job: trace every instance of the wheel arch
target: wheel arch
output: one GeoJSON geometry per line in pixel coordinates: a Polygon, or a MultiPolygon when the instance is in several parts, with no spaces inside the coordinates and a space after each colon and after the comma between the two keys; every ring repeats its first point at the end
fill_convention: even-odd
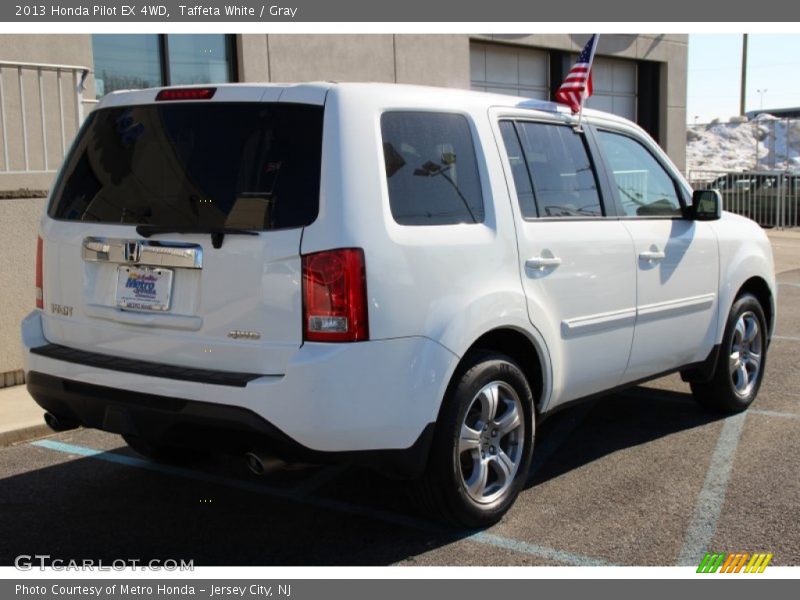
{"type": "MultiPolygon", "coordinates": [[[[761,276],[753,276],[744,282],[738,290],[731,304],[744,293],[749,293],[756,297],[761,305],[767,321],[767,325],[768,337],[771,338],[774,330],[775,322],[775,303],[773,294],[767,282],[761,276]]],[[[730,312],[730,306],[727,311],[730,312]]]]}
{"type": "Polygon", "coordinates": [[[503,326],[486,331],[475,339],[463,353],[448,383],[445,398],[450,394],[452,386],[456,384],[463,371],[462,366],[470,353],[476,350],[492,351],[506,355],[520,366],[531,388],[534,398],[534,409],[538,414],[545,408],[550,395],[552,378],[549,355],[542,341],[537,339],[528,332],[512,326],[503,326]]]}

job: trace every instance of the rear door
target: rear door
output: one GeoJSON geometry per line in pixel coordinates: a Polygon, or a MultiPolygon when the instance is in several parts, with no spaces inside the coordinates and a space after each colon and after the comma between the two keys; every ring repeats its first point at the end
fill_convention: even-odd
{"type": "Polygon", "coordinates": [[[585,136],[567,124],[510,119],[500,119],[499,127],[516,193],[515,211],[518,216],[517,232],[522,283],[527,300],[530,319],[548,341],[554,372],[554,404],[611,388],[618,384],[626,368],[633,336],[636,294],[633,248],[630,236],[620,221],[610,218],[585,136]]]}
{"type": "Polygon", "coordinates": [[[113,356],[175,365],[262,374],[279,374],[302,341],[300,242],[303,228],[316,218],[319,202],[324,94],[303,103],[279,102],[280,89],[267,90],[268,101],[237,101],[233,88],[221,88],[212,99],[151,101],[130,106],[112,106],[94,111],[88,118],[59,176],[42,230],[44,241],[45,337],[54,343],[113,356]]]}

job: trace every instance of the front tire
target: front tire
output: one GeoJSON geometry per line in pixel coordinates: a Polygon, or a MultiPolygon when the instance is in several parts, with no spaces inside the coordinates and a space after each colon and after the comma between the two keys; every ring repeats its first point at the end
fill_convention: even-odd
{"type": "Polygon", "coordinates": [[[708,383],[692,383],[691,387],[695,400],[706,408],[717,412],[732,413],[740,412],[748,408],[755,399],[763,378],[767,352],[767,325],[762,306],[756,297],[751,294],[742,294],[734,303],[729,316],[718,357],[713,378],[708,383]]]}
{"type": "Polygon", "coordinates": [[[478,351],[469,354],[451,386],[440,415],[426,471],[420,482],[421,496],[430,509],[457,525],[472,528],[485,527],[498,521],[515,501],[526,480],[532,455],[534,435],[533,397],[530,386],[523,372],[513,360],[502,354],[478,351]]]}

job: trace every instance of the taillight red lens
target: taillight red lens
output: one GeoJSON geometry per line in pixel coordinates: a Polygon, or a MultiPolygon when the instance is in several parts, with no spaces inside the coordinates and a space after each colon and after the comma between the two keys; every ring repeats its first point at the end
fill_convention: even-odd
{"type": "Polygon", "coordinates": [[[38,237],[37,242],[36,265],[35,279],[36,293],[36,307],[40,309],[44,309],[43,296],[43,241],[41,237],[38,237]]]}
{"type": "Polygon", "coordinates": [[[156,97],[156,101],[194,100],[202,100],[211,99],[216,92],[216,88],[173,88],[161,90],[156,97]]]}
{"type": "Polygon", "coordinates": [[[304,319],[304,339],[309,341],[340,342],[368,340],[368,320],[365,263],[363,249],[339,249],[306,255],[302,260],[303,273],[304,319]]]}

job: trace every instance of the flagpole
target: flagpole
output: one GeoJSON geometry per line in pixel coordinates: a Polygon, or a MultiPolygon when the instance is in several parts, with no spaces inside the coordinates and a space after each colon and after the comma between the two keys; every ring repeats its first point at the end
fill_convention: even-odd
{"type": "Polygon", "coordinates": [[[584,104],[586,99],[586,92],[588,88],[588,77],[591,77],[591,70],[593,66],[593,61],[598,42],[600,33],[594,35],[594,39],[589,58],[589,75],[587,78],[587,85],[584,86],[581,92],[581,98],[579,112],[578,122],[574,130],[579,133],[582,132],[582,121],[584,104]]]}

